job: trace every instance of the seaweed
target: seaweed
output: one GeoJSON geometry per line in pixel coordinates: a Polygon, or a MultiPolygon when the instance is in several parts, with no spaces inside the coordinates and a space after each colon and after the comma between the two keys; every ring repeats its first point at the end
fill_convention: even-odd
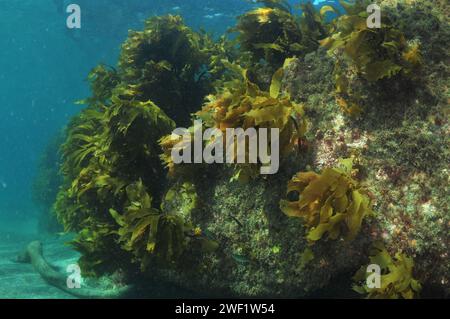
{"type": "Polygon", "coordinates": [[[321,45],[328,50],[329,55],[336,58],[334,74],[335,78],[337,103],[346,113],[352,116],[357,116],[363,111],[358,102],[361,98],[353,91],[355,79],[360,78],[370,83],[380,83],[387,80],[398,81],[414,79],[420,69],[422,62],[419,43],[415,41],[408,42],[403,33],[394,27],[386,17],[379,28],[369,28],[367,21],[368,14],[365,9],[364,1],[358,1],[354,4],[347,3],[340,1],[348,13],[337,18],[333,23],[335,29],[330,36],[320,41],[321,45]]]}
{"type": "Polygon", "coordinates": [[[138,265],[142,272],[147,271],[149,263],[156,262],[168,267],[175,265],[185,249],[195,247],[202,251],[203,240],[188,240],[195,227],[175,207],[169,214],[160,208],[167,183],[166,172],[160,161],[161,151],[159,140],[175,128],[175,121],[182,123],[188,120],[191,112],[201,106],[204,96],[212,90],[212,85],[229,78],[228,72],[222,61],[233,56],[230,43],[224,37],[215,43],[207,34],[195,32],[185,26],[181,18],[176,16],[153,17],[146,21],[144,30],[139,32],[131,31],[127,40],[123,45],[117,69],[101,65],[92,70],[88,78],[91,85],[92,96],[78,103],[88,105],[81,113],[73,118],[66,129],[66,139],[61,148],[62,160],[61,171],[64,181],[56,199],[55,208],[58,219],[67,231],[75,231],[79,234],[72,244],[81,253],[80,264],[85,274],[96,275],[121,269],[132,274],[138,265]],[[114,256],[119,256],[123,263],[113,263],[114,256]]]}
{"type": "Polygon", "coordinates": [[[356,292],[367,295],[367,298],[376,299],[399,299],[397,298],[411,299],[417,297],[421,289],[421,283],[413,277],[413,272],[414,262],[412,258],[403,253],[397,252],[393,258],[381,242],[375,242],[370,253],[370,264],[379,266],[381,271],[380,283],[380,287],[369,288],[366,283],[366,279],[370,272],[367,272],[367,266],[361,267],[354,276],[353,279],[356,282],[353,288],[356,292]]]}
{"type": "Polygon", "coordinates": [[[116,243],[116,238],[114,224],[111,222],[107,222],[94,216],[84,220],[80,226],[76,239],[70,242],[71,246],[78,251],[81,255],[78,261],[78,264],[83,272],[83,276],[92,277],[100,276],[106,273],[112,273],[118,270],[128,270],[133,269],[131,262],[132,258],[127,252],[121,249],[116,243]]]}
{"type": "Polygon", "coordinates": [[[326,22],[326,17],[327,13],[332,12],[338,15],[337,9],[330,5],[326,5],[321,7],[319,11],[316,10],[312,3],[310,1],[303,3],[299,6],[302,12],[302,13],[299,19],[299,23],[300,29],[302,33],[302,44],[306,53],[312,52],[316,50],[319,46],[319,41],[327,37],[331,29],[331,25],[326,22]]]}
{"type": "Polygon", "coordinates": [[[238,40],[241,50],[251,53],[251,60],[253,64],[258,64],[262,59],[274,69],[281,67],[285,59],[295,56],[303,54],[302,37],[300,27],[294,16],[289,12],[278,8],[262,7],[249,12],[239,17],[238,23],[235,29],[238,33],[238,40]]]}
{"type": "Polygon", "coordinates": [[[152,207],[152,199],[145,189],[141,180],[126,187],[126,191],[128,200],[122,214],[111,208],[110,213],[116,222],[120,227],[117,231],[119,237],[118,241],[124,250],[132,252],[134,256],[134,262],[139,262],[141,271],[146,272],[148,265],[150,256],[155,256],[157,261],[167,265],[176,262],[183,252],[187,245],[187,237],[184,233],[194,229],[185,222],[182,216],[178,214],[164,214],[159,210],[152,207]]]}
{"type": "Polygon", "coordinates": [[[224,58],[230,57],[226,50],[231,49],[224,38],[216,44],[207,34],[194,32],[184,24],[181,17],[169,15],[160,17],[153,17],[147,20],[143,31],[131,31],[127,40],[122,46],[118,72],[122,82],[134,87],[136,91],[136,97],[142,101],[151,100],[161,108],[174,120],[179,124],[185,124],[190,119],[190,114],[201,106],[204,96],[212,91],[214,81],[219,79],[222,75],[217,65],[217,56],[224,58]]]}
{"type": "Polygon", "coordinates": [[[112,94],[112,90],[120,83],[120,79],[116,69],[102,64],[100,64],[91,71],[88,76],[88,80],[91,88],[92,96],[86,100],[78,102],[81,104],[85,104],[94,105],[103,104],[107,103],[112,94]]]}
{"type": "Polygon", "coordinates": [[[248,78],[264,90],[269,88],[271,75],[281,67],[286,59],[293,58],[303,59],[308,53],[314,52],[320,46],[319,41],[327,37],[333,26],[326,20],[327,12],[339,13],[336,9],[329,5],[323,6],[318,10],[308,1],[298,6],[302,11],[301,15],[295,14],[287,1],[272,0],[274,1],[257,1],[264,5],[252,10],[238,17],[238,24],[230,30],[237,33],[236,41],[240,56],[232,61],[238,63],[248,71],[248,78]]]}
{"type": "MultiPolygon", "coordinates": [[[[281,91],[281,83],[284,67],[279,69],[273,76],[269,92],[262,90],[248,79],[246,70],[237,65],[228,65],[242,78],[227,82],[217,95],[209,95],[203,108],[195,114],[196,118],[202,120],[206,128],[215,128],[221,131],[225,145],[227,140],[227,129],[238,128],[245,130],[249,128],[278,128],[280,135],[279,145],[281,159],[285,158],[295,147],[297,142],[305,133],[307,125],[303,113],[302,105],[297,104],[281,91]]],[[[181,141],[180,137],[169,135],[163,138],[160,142],[164,150],[162,160],[172,173],[174,168],[170,154],[174,146],[181,141]]],[[[235,169],[234,179],[245,181],[256,176],[258,164],[246,162],[248,164],[236,164],[235,169]]],[[[214,142],[214,137],[204,142],[208,145],[214,142]]],[[[244,158],[248,159],[248,147],[244,158]]],[[[290,60],[285,60],[285,66],[289,64],[290,60]]],[[[193,127],[189,130],[193,133],[193,127]]]]}
{"type": "Polygon", "coordinates": [[[308,231],[306,238],[311,242],[319,241],[327,232],[329,238],[334,240],[338,238],[342,235],[346,241],[351,241],[356,237],[360,230],[363,219],[368,215],[372,213],[370,199],[365,190],[361,188],[357,181],[351,177],[352,169],[352,159],[341,160],[341,166],[333,168],[326,168],[320,175],[313,172],[301,172],[295,175],[288,184],[287,193],[298,192],[299,196],[298,200],[280,200],[280,209],[289,217],[299,217],[303,219],[308,231]]]}
{"type": "MultiPolygon", "coordinates": [[[[111,104],[101,112],[87,108],[69,125],[66,143],[62,146],[64,184],[58,195],[55,207],[59,219],[67,231],[78,231],[79,235],[73,244],[83,255],[81,264],[85,272],[98,274],[109,270],[108,262],[111,254],[122,254],[121,246],[116,245],[118,226],[109,211],[122,211],[129,208],[130,188],[138,181],[142,181],[156,196],[160,196],[165,174],[159,160],[160,149],[157,140],[173,129],[174,124],[152,101],[142,102],[132,99],[132,92],[124,89],[115,89],[111,99],[111,104]]],[[[137,199],[134,203],[148,208],[148,201],[144,197],[137,199]]]]}

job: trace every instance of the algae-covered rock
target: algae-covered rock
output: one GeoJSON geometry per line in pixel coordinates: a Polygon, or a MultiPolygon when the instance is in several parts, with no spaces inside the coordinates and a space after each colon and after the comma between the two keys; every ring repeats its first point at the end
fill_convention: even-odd
{"type": "MultiPolygon", "coordinates": [[[[369,243],[363,236],[351,243],[340,241],[325,241],[318,243],[311,248],[314,258],[305,264],[302,254],[308,245],[305,237],[306,231],[299,219],[288,218],[279,210],[278,203],[284,196],[285,188],[279,186],[286,183],[295,167],[289,172],[285,171],[276,177],[267,179],[259,178],[248,183],[230,182],[233,173],[232,169],[218,167],[204,172],[204,176],[199,176],[195,183],[201,205],[192,215],[192,222],[202,230],[205,236],[217,242],[218,246],[217,250],[203,256],[195,272],[187,274],[164,271],[160,274],[165,280],[203,293],[208,296],[287,297],[306,297],[318,289],[328,286],[335,278],[344,273],[351,273],[363,263],[366,257],[365,251],[369,243]]],[[[352,294],[350,281],[343,293],[352,294]]]]}
{"type": "MultiPolygon", "coordinates": [[[[329,23],[313,10],[302,17],[295,17],[283,1],[262,1],[266,6],[241,16],[239,24],[242,59],[231,61],[230,43],[215,43],[185,27],[177,17],[154,18],[149,20],[144,31],[133,33],[124,45],[118,71],[99,68],[91,79],[95,94],[87,101],[90,106],[72,121],[63,151],[65,183],[55,207],[66,228],[80,231],[74,246],[83,254],[81,262],[87,272],[100,273],[122,270],[134,278],[167,282],[211,296],[264,297],[355,296],[351,289],[353,274],[379,255],[370,253],[375,242],[383,241],[384,270],[392,273],[388,287],[377,294],[360,287],[368,296],[415,297],[420,283],[422,296],[444,296],[449,290],[449,171],[448,75],[446,42],[449,32],[443,17],[421,1],[414,1],[414,10],[395,1],[381,1],[383,14],[390,18],[379,31],[369,30],[364,24],[364,15],[346,3],[347,13],[329,23]],[[286,133],[280,168],[278,174],[237,180],[236,173],[247,167],[238,165],[174,164],[170,156],[179,139],[170,134],[176,123],[190,124],[188,113],[194,113],[208,128],[275,127],[286,133]],[[273,64],[262,71],[265,81],[254,81],[250,75],[263,64],[273,64]],[[186,109],[180,110],[180,102],[198,88],[186,109]],[[423,29],[431,23],[438,35],[423,29]],[[347,159],[345,169],[338,168],[341,158],[347,159]],[[305,36],[312,45],[304,51],[305,36]],[[205,72],[196,72],[201,64],[208,68],[205,72]],[[363,45],[360,53],[351,43],[363,45]],[[216,94],[207,90],[214,82],[216,94]],[[162,164],[170,168],[167,177],[162,164]],[[319,47],[319,40],[325,41],[324,47],[319,47]],[[249,51],[254,58],[244,58],[249,51]],[[179,53],[184,59],[174,59],[179,53]],[[165,44],[170,50],[160,49],[165,44]]],[[[334,10],[325,7],[323,14],[334,10]]]]}
{"type": "Polygon", "coordinates": [[[410,39],[417,37],[420,41],[423,55],[420,82],[406,88],[397,79],[388,87],[384,85],[378,87],[362,81],[354,83],[354,88],[362,93],[362,105],[367,105],[356,120],[348,117],[333,99],[334,92],[327,84],[336,80],[327,72],[328,58],[324,58],[320,50],[311,54],[303,61],[298,61],[286,75],[285,84],[295,99],[303,102],[312,127],[309,137],[313,150],[313,170],[335,165],[339,158],[352,156],[360,171],[360,179],[367,187],[374,200],[374,221],[368,231],[368,236],[383,240],[391,255],[401,252],[414,259],[414,275],[423,285],[422,295],[445,296],[449,290],[449,206],[448,162],[450,147],[448,136],[448,67],[442,65],[442,61],[448,58],[443,40],[448,37],[449,29],[442,17],[436,14],[436,9],[418,0],[413,6],[392,4],[386,0],[382,5],[382,12],[392,17],[391,21],[410,39]],[[321,82],[323,93],[316,89],[317,83],[306,83],[318,73],[324,78],[321,82]],[[436,33],[431,33],[426,26],[432,25],[436,33]]]}

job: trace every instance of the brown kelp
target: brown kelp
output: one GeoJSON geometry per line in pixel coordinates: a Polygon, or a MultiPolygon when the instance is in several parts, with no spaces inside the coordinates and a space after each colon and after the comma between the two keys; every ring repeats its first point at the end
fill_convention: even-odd
{"type": "Polygon", "coordinates": [[[281,66],[286,58],[292,57],[296,55],[300,55],[303,51],[303,47],[301,44],[302,39],[300,27],[295,18],[290,12],[280,8],[262,7],[249,12],[239,18],[238,24],[236,28],[239,33],[238,40],[242,50],[250,52],[253,63],[257,63],[261,60],[265,61],[276,68],[281,66]]]}
{"type": "Polygon", "coordinates": [[[237,26],[233,30],[238,33],[238,41],[241,51],[250,53],[251,65],[258,65],[263,66],[267,64],[273,72],[283,65],[286,58],[301,57],[310,52],[316,50],[319,45],[319,40],[324,39],[328,34],[328,24],[325,20],[326,13],[333,9],[329,6],[324,6],[325,9],[318,11],[315,9],[311,2],[301,3],[302,15],[298,16],[292,12],[290,5],[285,1],[273,0],[275,1],[259,1],[263,6],[246,13],[239,17],[237,26]]]}
{"type": "MultiPolygon", "coordinates": [[[[87,109],[81,113],[80,119],[90,116],[92,123],[74,121],[74,126],[69,129],[67,142],[63,145],[63,164],[62,169],[66,178],[66,185],[60,192],[56,205],[56,209],[60,220],[67,230],[80,231],[79,235],[75,242],[75,247],[83,253],[81,264],[85,270],[102,271],[107,262],[106,255],[110,256],[108,250],[123,255],[116,243],[117,225],[109,210],[124,212],[128,204],[129,186],[143,180],[148,190],[160,195],[161,191],[157,184],[164,184],[162,168],[159,164],[159,147],[156,141],[164,134],[169,132],[175,125],[153,102],[139,102],[115,95],[111,97],[112,104],[102,112],[87,109]]],[[[144,205],[137,201],[135,205],[144,205]]]]}
{"type": "Polygon", "coordinates": [[[379,28],[369,28],[367,21],[368,15],[364,1],[357,1],[354,5],[342,2],[348,13],[334,20],[335,30],[328,38],[321,40],[321,45],[327,49],[329,54],[336,59],[335,66],[336,100],[345,113],[355,116],[359,115],[362,110],[359,101],[362,98],[354,91],[360,78],[370,83],[380,82],[389,80],[394,81],[400,81],[414,78],[422,63],[420,45],[416,42],[408,42],[402,32],[395,28],[385,16],[379,28]]]}
{"type": "MultiPolygon", "coordinates": [[[[236,42],[222,37],[217,41],[187,28],[178,16],[159,17],[148,20],[144,31],[132,33],[124,45],[118,68],[100,65],[88,76],[94,93],[84,101],[88,106],[68,126],[66,143],[62,146],[64,183],[55,207],[65,228],[79,233],[73,244],[82,254],[80,261],[84,273],[93,275],[122,270],[128,275],[165,280],[196,290],[230,292],[240,296],[277,296],[308,295],[350,269],[356,269],[366,261],[364,252],[373,240],[383,238],[389,245],[389,252],[403,250],[415,258],[419,272],[428,266],[412,245],[425,249],[425,239],[443,238],[445,205],[433,206],[442,193],[433,191],[445,187],[445,167],[438,171],[433,164],[428,170],[416,160],[428,147],[414,156],[405,156],[405,146],[419,126],[404,116],[410,130],[388,128],[392,136],[368,130],[383,122],[369,115],[365,121],[348,121],[339,112],[333,96],[347,113],[357,115],[370,99],[371,89],[379,90],[387,103],[392,92],[406,92],[405,85],[412,83],[423,62],[420,41],[407,40],[405,29],[383,18],[380,30],[366,27],[367,14],[360,0],[351,5],[343,1],[346,14],[333,20],[329,19],[338,11],[329,5],[317,10],[309,3],[302,4],[302,16],[296,16],[286,1],[261,0],[262,7],[239,17],[236,42]],[[189,138],[202,131],[202,150],[211,150],[218,141],[227,146],[228,129],[280,129],[280,173],[276,176],[257,177],[259,169],[265,165],[259,158],[252,163],[248,147],[244,148],[245,163],[229,165],[205,165],[205,156],[195,165],[174,163],[172,152],[192,152],[194,144],[173,132],[174,126],[185,126],[189,138]],[[374,162],[375,156],[384,160],[388,156],[396,158],[388,166],[406,165],[417,168],[416,181],[397,190],[383,189],[395,173],[374,162]],[[415,233],[418,218],[433,231],[415,233]],[[438,188],[427,179],[435,172],[441,176],[438,188]],[[280,185],[291,178],[286,196],[280,185]],[[205,138],[205,129],[214,129],[215,134],[205,138]],[[189,127],[194,120],[201,120],[202,125],[189,127]],[[305,134],[310,145],[305,153],[305,134]],[[236,179],[248,183],[232,183],[236,179]],[[401,197],[401,204],[393,202],[401,197]]],[[[356,290],[372,297],[415,297],[419,289],[412,273],[413,260],[402,252],[392,257],[382,248],[372,254],[371,261],[378,262],[387,282],[382,290],[372,291],[360,284],[365,277],[356,276],[356,290]]],[[[421,140],[434,139],[431,154],[444,145],[436,132],[443,138],[447,123],[440,117],[420,132],[421,140]]],[[[434,253],[437,258],[445,258],[445,239],[434,253]]],[[[390,117],[393,104],[386,104],[383,114],[390,117]]],[[[441,163],[444,157],[426,155],[441,163]]],[[[426,108],[434,102],[424,99],[426,108]]],[[[434,279],[446,283],[441,275],[434,279]]],[[[415,105],[402,101],[406,108],[415,105]]],[[[269,138],[268,151],[273,146],[269,138]]]]}
{"type": "MultiPolygon", "coordinates": [[[[228,65],[240,75],[235,80],[226,82],[217,94],[207,96],[207,101],[202,109],[195,114],[196,119],[201,119],[206,128],[214,128],[220,130],[223,145],[227,145],[227,129],[238,129],[246,130],[252,127],[256,130],[260,128],[278,128],[280,136],[279,141],[280,155],[283,160],[294,148],[297,142],[304,134],[306,130],[306,121],[303,115],[302,106],[292,101],[281,91],[281,84],[284,68],[280,68],[274,75],[268,92],[262,90],[248,79],[246,70],[237,65],[228,65]]],[[[236,164],[235,178],[246,180],[257,173],[257,169],[261,163],[254,161],[249,165],[249,144],[246,139],[239,141],[235,136],[234,145],[245,141],[246,145],[245,154],[246,164],[236,164]]],[[[160,141],[165,152],[161,157],[171,172],[174,167],[170,154],[174,146],[183,139],[169,134],[160,141]]],[[[206,146],[215,143],[216,135],[206,142],[206,146]]],[[[234,151],[235,162],[238,154],[234,151]]],[[[285,65],[289,64],[290,60],[286,60],[285,65]]]]}
{"type": "Polygon", "coordinates": [[[356,283],[352,288],[360,294],[365,294],[367,298],[378,299],[399,299],[397,298],[411,299],[417,297],[421,289],[421,283],[413,277],[413,272],[414,262],[412,258],[403,253],[399,252],[392,257],[381,242],[375,242],[370,253],[370,264],[379,266],[381,271],[381,275],[379,283],[380,287],[368,287],[366,278],[373,273],[367,271],[367,265],[360,268],[353,278],[356,283]]]}
{"type": "Polygon", "coordinates": [[[324,169],[320,175],[313,172],[301,172],[294,176],[288,184],[287,193],[298,192],[300,198],[296,201],[282,200],[280,203],[280,208],[287,216],[303,218],[305,224],[308,230],[307,239],[313,242],[320,240],[327,233],[329,239],[336,239],[341,235],[347,240],[351,240],[355,238],[359,231],[364,217],[371,213],[371,208],[370,199],[367,194],[351,176],[352,170],[352,159],[341,160],[341,167],[329,168],[324,169]]]}

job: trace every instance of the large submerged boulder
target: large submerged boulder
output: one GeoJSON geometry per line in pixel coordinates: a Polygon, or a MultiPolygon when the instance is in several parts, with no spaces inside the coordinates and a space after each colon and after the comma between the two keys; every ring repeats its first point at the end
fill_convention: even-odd
{"type": "MultiPolygon", "coordinates": [[[[449,194],[448,51],[446,47],[450,34],[446,18],[438,8],[421,1],[406,5],[396,1],[381,1],[382,14],[387,20],[379,30],[369,30],[361,23],[362,1],[329,25],[324,16],[330,9],[307,16],[321,32],[308,32],[304,23],[298,28],[319,46],[290,57],[269,81],[265,76],[262,88],[252,82],[252,58],[223,40],[217,43],[184,27],[178,18],[150,20],[144,33],[131,33],[124,47],[122,70],[97,71],[93,81],[96,93],[84,115],[91,121],[89,125],[74,121],[72,132],[92,130],[95,139],[77,133],[66,144],[66,159],[77,158],[77,169],[66,173],[66,188],[61,191],[58,215],[67,228],[81,232],[76,247],[83,253],[85,273],[124,272],[129,280],[163,281],[210,296],[264,297],[359,296],[352,289],[353,275],[372,260],[374,251],[385,256],[382,267],[388,273],[398,266],[406,270],[402,278],[392,278],[387,287],[368,296],[411,297],[444,296],[449,293],[449,194]],[[242,127],[279,128],[282,133],[281,167],[276,175],[255,175],[260,165],[219,165],[193,164],[176,166],[169,156],[180,139],[167,134],[174,125],[168,116],[184,114],[182,124],[189,122],[185,115],[199,102],[192,100],[187,111],[171,99],[151,102],[163,79],[152,78],[157,73],[146,70],[157,70],[187,83],[196,78],[204,94],[210,93],[204,106],[198,105],[194,118],[204,120],[204,127],[221,129],[242,127]],[[180,53],[193,47],[198,55],[187,55],[200,63],[177,65],[159,46],[166,38],[150,28],[154,24],[170,31],[175,21],[180,53]],[[162,160],[170,170],[168,179],[157,161],[157,140],[162,147],[162,160]],[[362,44],[360,55],[347,44],[362,44]],[[152,47],[158,48],[158,57],[152,57],[152,47]],[[402,279],[408,288],[398,288],[402,279]],[[208,92],[213,84],[217,92],[208,92]],[[208,69],[215,79],[207,77],[208,69]],[[151,141],[141,141],[147,135],[151,141]]],[[[258,45],[258,55],[280,48],[266,43],[258,45]]],[[[254,18],[261,23],[269,21],[263,10],[256,10],[254,18]]],[[[189,88],[184,87],[179,96],[189,95],[189,88]]],[[[192,127],[187,134],[195,134],[192,127]]]]}

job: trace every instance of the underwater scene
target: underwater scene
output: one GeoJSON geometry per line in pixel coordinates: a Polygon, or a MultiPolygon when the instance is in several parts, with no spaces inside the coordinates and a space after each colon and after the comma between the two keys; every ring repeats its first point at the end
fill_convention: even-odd
{"type": "Polygon", "coordinates": [[[449,299],[450,295],[450,4],[444,0],[73,0],[0,0],[0,295],[0,299],[206,299],[210,298],[311,299],[449,299]]]}

